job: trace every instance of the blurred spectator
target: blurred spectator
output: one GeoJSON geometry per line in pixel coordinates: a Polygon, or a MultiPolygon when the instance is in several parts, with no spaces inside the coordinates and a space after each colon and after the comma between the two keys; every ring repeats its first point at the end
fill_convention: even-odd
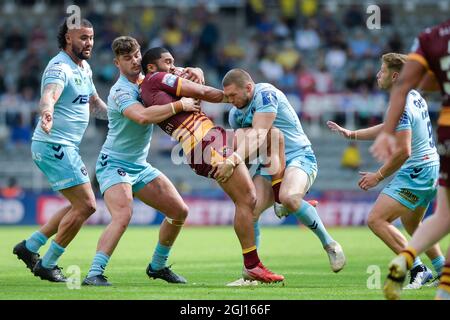
{"type": "Polygon", "coordinates": [[[332,91],[333,80],[331,74],[329,73],[324,65],[322,65],[314,74],[315,89],[317,93],[323,93],[321,94],[333,92],[332,91]]]}
{"type": "Polygon", "coordinates": [[[361,156],[359,151],[357,143],[353,141],[352,140],[344,151],[341,160],[341,166],[345,168],[348,168],[354,170],[358,170],[361,165],[362,159],[361,161],[361,156]]]}
{"type": "Polygon", "coordinates": [[[209,66],[213,66],[214,62],[214,52],[216,44],[219,42],[220,32],[217,26],[214,18],[209,15],[200,33],[198,45],[198,53],[202,55],[206,61],[209,66]]]}
{"type": "Polygon", "coordinates": [[[296,74],[294,70],[285,70],[284,74],[283,75],[278,81],[276,84],[280,90],[284,92],[286,94],[296,94],[297,92],[297,82],[296,84],[297,79],[296,74]]]}
{"type": "Polygon", "coordinates": [[[370,43],[364,32],[360,29],[358,29],[355,33],[353,37],[350,38],[349,43],[349,53],[352,58],[359,59],[367,57],[370,57],[371,44],[370,43]]]}
{"type": "Polygon", "coordinates": [[[261,16],[262,16],[265,10],[265,5],[264,0],[248,0],[250,1],[245,1],[245,8],[246,20],[247,26],[255,26],[259,24],[261,20],[261,16]]]}
{"type": "Polygon", "coordinates": [[[16,27],[14,27],[10,32],[10,33],[6,35],[4,39],[3,48],[11,50],[15,52],[20,51],[26,48],[26,39],[23,33],[16,27]]]}
{"type": "Polygon", "coordinates": [[[3,69],[4,70],[2,65],[0,65],[0,96],[6,92],[6,86],[4,78],[4,73],[3,69]]]}
{"type": "Polygon", "coordinates": [[[297,30],[295,39],[297,47],[301,50],[315,50],[319,48],[321,43],[320,42],[320,38],[316,30],[318,29],[317,23],[315,19],[310,19],[307,24],[305,28],[297,30]]]}
{"type": "Polygon", "coordinates": [[[25,145],[28,144],[31,140],[31,129],[29,124],[24,121],[22,114],[19,113],[17,119],[16,123],[12,126],[11,135],[11,141],[14,146],[23,145],[21,144],[25,145]]]}
{"type": "Polygon", "coordinates": [[[311,17],[315,15],[317,11],[318,3],[318,1],[316,0],[302,0],[301,3],[301,14],[305,17],[311,17]]]}
{"type": "Polygon", "coordinates": [[[316,92],[315,87],[315,79],[313,73],[308,70],[301,65],[297,73],[297,86],[299,90],[302,100],[304,100],[308,94],[316,92]]]}
{"type": "Polygon", "coordinates": [[[360,5],[354,4],[347,9],[347,10],[344,14],[344,25],[349,28],[359,27],[363,27],[364,25],[364,20],[360,5]]]}
{"type": "Polygon", "coordinates": [[[347,55],[345,51],[341,48],[337,46],[333,46],[333,47],[326,51],[325,57],[325,61],[324,62],[328,70],[332,71],[338,71],[342,69],[346,64],[347,60],[347,55]]]}
{"type": "Polygon", "coordinates": [[[299,63],[300,63],[300,59],[301,57],[299,53],[294,47],[294,45],[292,41],[287,41],[283,43],[283,48],[280,50],[278,52],[275,59],[285,70],[294,70],[299,63]]]}
{"type": "Polygon", "coordinates": [[[281,18],[284,25],[292,32],[295,28],[297,20],[297,5],[298,1],[296,0],[279,0],[281,8],[281,18]]]}
{"type": "Polygon", "coordinates": [[[17,180],[15,177],[9,177],[7,186],[0,188],[0,194],[3,198],[10,199],[19,198],[23,196],[24,192],[22,188],[18,185],[17,180]]]}
{"type": "Polygon", "coordinates": [[[351,91],[358,91],[361,85],[361,81],[356,70],[351,70],[349,73],[348,77],[345,82],[346,88],[347,88],[351,91]]]}
{"type": "Polygon", "coordinates": [[[394,32],[388,40],[386,49],[384,50],[387,52],[402,52],[403,48],[403,45],[402,38],[398,32],[394,32]]]}
{"type": "Polygon", "coordinates": [[[276,52],[274,48],[273,47],[269,47],[268,51],[266,56],[262,58],[259,64],[259,69],[265,78],[269,82],[276,82],[282,77],[284,72],[282,67],[281,64],[276,61],[276,52]]]}

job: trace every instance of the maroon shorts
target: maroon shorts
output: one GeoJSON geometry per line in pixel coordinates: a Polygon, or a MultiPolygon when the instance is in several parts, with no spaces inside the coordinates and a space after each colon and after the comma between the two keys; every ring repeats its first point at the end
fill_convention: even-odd
{"type": "Polygon", "coordinates": [[[438,147],[437,147],[440,158],[440,168],[439,181],[439,185],[447,188],[450,187],[450,179],[449,181],[450,175],[450,126],[439,126],[437,130],[438,138],[438,147]]]}
{"type": "Polygon", "coordinates": [[[234,132],[231,130],[226,131],[223,127],[213,127],[205,136],[200,143],[198,143],[187,157],[188,163],[195,173],[204,177],[213,178],[216,171],[216,168],[211,165],[211,156],[213,152],[217,152],[219,156],[226,157],[230,156],[233,152],[233,146],[234,132]]]}

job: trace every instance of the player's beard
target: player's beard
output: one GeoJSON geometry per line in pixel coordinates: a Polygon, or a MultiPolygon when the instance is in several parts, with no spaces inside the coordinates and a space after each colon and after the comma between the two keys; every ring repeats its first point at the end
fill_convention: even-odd
{"type": "Polygon", "coordinates": [[[79,50],[76,48],[72,47],[72,51],[75,56],[81,60],[88,60],[91,56],[92,49],[90,49],[90,53],[87,55],[83,53],[85,48],[83,48],[79,50]]]}

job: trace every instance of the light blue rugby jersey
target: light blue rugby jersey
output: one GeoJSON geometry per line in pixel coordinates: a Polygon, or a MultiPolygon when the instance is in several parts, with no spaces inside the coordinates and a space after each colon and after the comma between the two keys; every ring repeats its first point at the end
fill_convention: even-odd
{"type": "Polygon", "coordinates": [[[137,84],[131,83],[125,76],[121,75],[118,80],[111,89],[107,100],[108,108],[108,132],[107,137],[101,152],[109,155],[116,159],[134,163],[145,163],[150,146],[153,129],[153,124],[147,125],[141,125],[127,118],[123,114],[124,110],[135,103],[141,103],[139,93],[139,88],[137,84]]]}
{"type": "Polygon", "coordinates": [[[269,83],[257,83],[255,87],[254,95],[248,106],[242,109],[234,107],[230,110],[229,117],[230,126],[235,129],[240,128],[251,127],[255,112],[268,113],[276,113],[276,117],[272,125],[282,131],[285,141],[285,150],[287,161],[302,154],[302,148],[312,145],[304,132],[299,119],[296,113],[284,93],[279,90],[269,83]]]}
{"type": "Polygon", "coordinates": [[[403,165],[401,169],[433,165],[439,164],[439,159],[433,137],[433,130],[429,116],[427,104],[420,94],[420,93],[415,90],[411,90],[407,96],[405,110],[396,128],[396,131],[411,130],[412,139],[411,144],[411,156],[403,165]]]}
{"type": "Polygon", "coordinates": [[[50,134],[46,134],[41,128],[41,118],[34,131],[32,140],[79,147],[81,141],[89,121],[89,100],[91,96],[97,94],[95,87],[92,80],[92,71],[86,60],[82,61],[83,67],[78,66],[70,57],[66,52],[62,51],[50,60],[43,74],[41,84],[41,95],[45,86],[53,83],[61,85],[64,88],[60,97],[54,106],[53,121],[53,125],[50,134]]]}

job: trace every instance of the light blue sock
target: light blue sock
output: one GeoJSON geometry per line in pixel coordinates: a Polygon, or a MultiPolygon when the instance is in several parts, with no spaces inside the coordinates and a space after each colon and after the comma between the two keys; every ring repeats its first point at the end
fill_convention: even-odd
{"type": "Polygon", "coordinates": [[[103,274],[106,267],[109,261],[110,257],[104,253],[100,251],[98,251],[94,257],[91,267],[87,276],[88,278],[94,276],[103,274]]]}
{"type": "Polygon", "coordinates": [[[45,245],[48,239],[44,234],[39,231],[36,231],[26,240],[25,245],[27,249],[37,254],[41,246],[45,245]]]}
{"type": "Polygon", "coordinates": [[[443,256],[439,256],[431,261],[434,268],[437,274],[440,275],[442,273],[442,269],[445,264],[445,258],[443,256]]]}
{"type": "Polygon", "coordinates": [[[255,240],[255,244],[257,248],[258,250],[259,248],[260,240],[261,236],[260,233],[259,222],[257,221],[255,222],[254,223],[254,232],[255,240]]]}
{"type": "Polygon", "coordinates": [[[153,255],[151,263],[151,268],[156,271],[162,269],[166,266],[166,262],[168,258],[171,247],[165,246],[161,244],[158,242],[153,255]]]}
{"type": "Polygon", "coordinates": [[[420,265],[422,265],[422,261],[421,261],[420,257],[416,257],[413,263],[412,268],[412,269],[420,265]]]}
{"type": "Polygon", "coordinates": [[[316,209],[306,201],[302,200],[302,204],[299,210],[296,212],[294,214],[298,220],[306,226],[313,231],[320,240],[323,246],[327,245],[334,241],[332,237],[328,233],[325,228],[320,218],[317,213],[316,209]]]}
{"type": "Polygon", "coordinates": [[[44,256],[42,260],[42,265],[44,268],[51,269],[57,265],[57,261],[62,254],[64,253],[65,249],[54,241],[52,241],[49,248],[47,252],[44,256]]]}

